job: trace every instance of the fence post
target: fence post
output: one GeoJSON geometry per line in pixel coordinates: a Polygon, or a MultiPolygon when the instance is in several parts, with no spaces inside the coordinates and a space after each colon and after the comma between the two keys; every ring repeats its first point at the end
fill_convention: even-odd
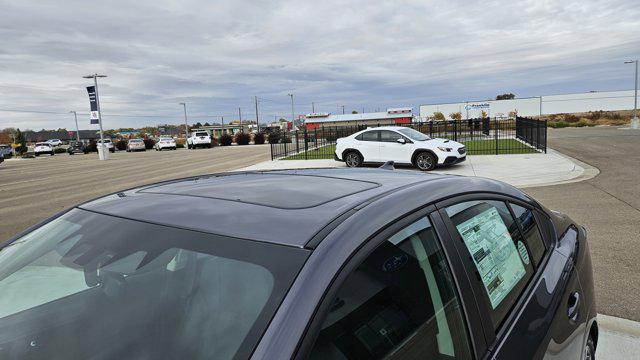
{"type": "Polygon", "coordinates": [[[548,128],[547,119],[545,119],[544,126],[544,149],[545,155],[547,152],[547,142],[548,128]]]}
{"type": "Polygon", "coordinates": [[[273,145],[274,144],[270,143],[271,157],[272,162],[274,159],[274,152],[273,145]]]}
{"type": "Polygon", "coordinates": [[[308,133],[306,127],[304,130],[304,155],[305,153],[304,159],[307,160],[308,160],[308,143],[307,139],[308,133]]]}
{"type": "Polygon", "coordinates": [[[495,143],[496,155],[500,154],[499,153],[498,136],[498,122],[497,118],[494,118],[494,133],[495,143]]]}
{"type": "Polygon", "coordinates": [[[458,124],[457,120],[454,120],[454,139],[452,140],[457,141],[458,125],[458,124]]]}
{"type": "Polygon", "coordinates": [[[317,150],[318,146],[318,140],[317,127],[314,131],[314,135],[315,147],[317,150]]]}
{"type": "Polygon", "coordinates": [[[298,130],[296,130],[295,133],[296,149],[296,154],[299,153],[299,141],[298,130]]]}
{"type": "Polygon", "coordinates": [[[432,137],[433,137],[433,123],[431,120],[429,123],[429,136],[432,137]]]}

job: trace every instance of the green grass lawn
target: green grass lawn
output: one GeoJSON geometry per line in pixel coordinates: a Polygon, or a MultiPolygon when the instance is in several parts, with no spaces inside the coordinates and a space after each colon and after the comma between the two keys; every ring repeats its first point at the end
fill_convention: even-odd
{"type": "MultiPolygon", "coordinates": [[[[492,155],[496,153],[496,142],[495,138],[490,140],[475,140],[463,141],[462,143],[466,146],[468,155],[492,155]]],[[[515,154],[536,153],[536,150],[514,139],[498,139],[499,154],[515,154]]],[[[307,154],[307,159],[333,159],[336,145],[327,145],[308,151],[307,154]]],[[[305,160],[305,153],[301,153],[283,158],[283,160],[305,160]]]]}

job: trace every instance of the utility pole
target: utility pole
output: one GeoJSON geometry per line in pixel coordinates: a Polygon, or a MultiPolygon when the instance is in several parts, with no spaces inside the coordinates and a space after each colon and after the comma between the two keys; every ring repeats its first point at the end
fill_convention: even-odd
{"type": "Polygon", "coordinates": [[[288,97],[289,95],[291,99],[291,103],[292,121],[292,130],[294,129],[295,123],[295,119],[294,102],[294,98],[293,94],[288,94],[288,97]]]}
{"type": "Polygon", "coordinates": [[[345,112],[345,105],[340,106],[342,107],[342,113],[344,116],[345,112]]]}
{"type": "Polygon", "coordinates": [[[99,97],[97,78],[104,78],[108,76],[95,73],[91,75],[82,76],[87,79],[93,78],[94,82],[95,90],[96,102],[96,106],[98,111],[98,115],[100,135],[100,148],[101,146],[103,156],[99,160],[106,160],[108,155],[104,152],[107,151],[104,141],[103,129],[101,111],[99,97]]]}
{"type": "Polygon", "coordinates": [[[256,119],[256,132],[259,133],[259,123],[258,106],[258,101],[257,96],[254,96],[255,105],[256,119]]]}
{"type": "Polygon", "coordinates": [[[315,104],[316,103],[312,102],[312,113],[315,113],[315,104]]]}
{"type": "Polygon", "coordinates": [[[625,61],[625,64],[630,64],[634,63],[635,65],[635,77],[634,100],[634,105],[633,118],[632,118],[630,123],[630,127],[634,129],[640,129],[640,120],[638,119],[637,110],[638,88],[638,59],[634,60],[628,61],[625,61]]]}
{"type": "Polygon", "coordinates": [[[238,111],[239,119],[240,131],[243,132],[245,131],[243,131],[242,122],[242,118],[241,109],[239,106],[238,111]]]}
{"type": "Polygon", "coordinates": [[[76,140],[79,144],[80,141],[79,130],[77,116],[77,112],[75,111],[71,111],[68,113],[73,113],[75,118],[76,132],[76,140]]]}
{"type": "MultiPolygon", "coordinates": [[[[185,141],[188,141],[189,135],[188,123],[186,107],[186,103],[182,102],[178,104],[183,106],[184,113],[185,129],[185,141]]],[[[188,149],[188,146],[187,147],[188,149]]]]}
{"type": "Polygon", "coordinates": [[[222,132],[223,136],[225,134],[224,121],[224,116],[221,116],[222,128],[222,132]]]}

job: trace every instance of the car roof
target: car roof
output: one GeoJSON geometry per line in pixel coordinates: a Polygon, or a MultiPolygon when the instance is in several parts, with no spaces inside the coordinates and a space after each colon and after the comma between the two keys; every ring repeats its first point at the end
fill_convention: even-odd
{"type": "MultiPolygon", "coordinates": [[[[413,171],[363,168],[359,169],[334,168],[326,169],[286,170],[258,172],[243,172],[206,175],[164,182],[136,188],[110,195],[82,204],[79,208],[119,217],[228,236],[299,247],[303,247],[334,221],[349,214],[355,209],[371,201],[382,199],[389,194],[419,183],[433,184],[432,191],[422,194],[426,203],[449,196],[452,181],[461,183],[456,188],[462,189],[467,178],[449,175],[429,174],[413,171]]],[[[488,179],[473,178],[476,188],[484,182],[499,183],[488,179]]]]}

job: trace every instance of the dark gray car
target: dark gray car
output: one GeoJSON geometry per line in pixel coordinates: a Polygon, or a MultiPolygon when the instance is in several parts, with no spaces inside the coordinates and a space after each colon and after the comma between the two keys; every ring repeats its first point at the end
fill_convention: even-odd
{"type": "Polygon", "coordinates": [[[210,175],[165,182],[120,192],[75,207],[5,243],[0,252],[0,359],[89,359],[364,359],[541,358],[548,354],[556,359],[594,358],[598,335],[591,264],[585,230],[562,214],[549,211],[517,189],[493,180],[380,169],[320,169],[210,175]]]}

